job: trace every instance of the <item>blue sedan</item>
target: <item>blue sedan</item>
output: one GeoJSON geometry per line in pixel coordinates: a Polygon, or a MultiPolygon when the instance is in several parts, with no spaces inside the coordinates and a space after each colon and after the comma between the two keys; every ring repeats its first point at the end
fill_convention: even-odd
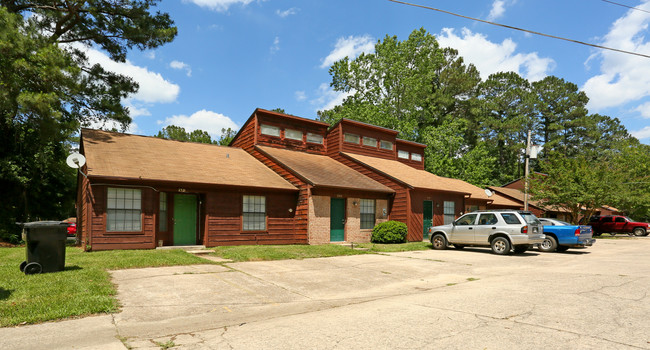
{"type": "Polygon", "coordinates": [[[539,245],[539,250],[543,252],[563,252],[570,248],[582,248],[593,245],[596,241],[592,237],[593,232],[591,226],[585,225],[574,225],[560,220],[545,218],[538,218],[544,226],[544,233],[546,236],[545,240],[539,245]]]}

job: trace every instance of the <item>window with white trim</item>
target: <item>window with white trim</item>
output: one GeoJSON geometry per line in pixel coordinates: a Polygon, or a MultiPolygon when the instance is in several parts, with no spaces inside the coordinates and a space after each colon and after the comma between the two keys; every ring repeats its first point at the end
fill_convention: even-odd
{"type": "Polygon", "coordinates": [[[142,231],[141,205],[141,189],[117,188],[107,188],[107,223],[106,230],[109,232],[138,232],[142,231]]]}
{"type": "Polygon", "coordinates": [[[373,229],[375,225],[375,200],[371,199],[361,199],[360,216],[361,214],[360,221],[360,229],[373,229]]]}
{"type": "Polygon", "coordinates": [[[307,142],[312,143],[323,144],[323,136],[319,134],[309,133],[307,133],[307,142]]]}
{"type": "Polygon", "coordinates": [[[344,141],[346,142],[359,144],[360,140],[360,136],[355,134],[351,134],[345,133],[344,136],[344,141]]]}
{"type": "Polygon", "coordinates": [[[159,197],[159,231],[164,232],[168,231],[167,230],[168,217],[167,204],[167,193],[163,192],[160,192],[159,197]]]}
{"type": "Polygon", "coordinates": [[[398,158],[407,159],[409,159],[409,152],[401,150],[398,150],[398,158]]]}
{"type": "Polygon", "coordinates": [[[285,138],[289,139],[302,141],[303,137],[303,133],[301,131],[290,129],[285,129],[285,138]]]}
{"type": "Polygon", "coordinates": [[[455,219],[455,202],[453,201],[444,201],[443,206],[443,220],[444,224],[448,224],[452,223],[455,219]]]}
{"type": "Polygon", "coordinates": [[[422,155],[420,154],[415,153],[411,153],[411,160],[420,162],[421,160],[422,162],[422,155]]]}
{"type": "Polygon", "coordinates": [[[380,147],[381,149],[390,150],[392,151],[393,149],[393,143],[389,141],[386,141],[382,140],[381,142],[380,140],[380,147]]]}
{"type": "Polygon", "coordinates": [[[253,196],[243,195],[243,214],[242,231],[262,231],[266,230],[266,215],[265,196],[253,196]]]}
{"type": "Polygon", "coordinates": [[[367,137],[364,136],[362,140],[363,141],[363,145],[373,147],[377,147],[377,141],[375,138],[367,137]]]}
{"type": "Polygon", "coordinates": [[[261,133],[265,135],[275,136],[279,137],[280,135],[280,128],[276,126],[261,124],[261,133]]]}

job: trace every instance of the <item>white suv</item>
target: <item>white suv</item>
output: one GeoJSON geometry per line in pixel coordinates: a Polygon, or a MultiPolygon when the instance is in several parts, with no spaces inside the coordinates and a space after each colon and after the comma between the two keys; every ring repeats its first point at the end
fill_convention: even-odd
{"type": "Polygon", "coordinates": [[[515,253],[523,253],[531,246],[539,244],[544,240],[543,227],[542,223],[530,211],[510,210],[481,210],[463,215],[453,223],[429,228],[430,237],[434,249],[446,249],[450,243],[457,249],[461,249],[467,246],[489,246],[495,254],[509,254],[512,248],[515,253]]]}

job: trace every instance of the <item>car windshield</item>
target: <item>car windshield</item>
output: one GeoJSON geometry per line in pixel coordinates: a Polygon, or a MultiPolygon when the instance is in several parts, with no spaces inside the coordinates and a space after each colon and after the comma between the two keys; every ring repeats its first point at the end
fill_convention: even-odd
{"type": "Polygon", "coordinates": [[[521,213],[521,215],[528,224],[541,224],[539,220],[538,220],[536,216],[530,213],[521,213]]]}

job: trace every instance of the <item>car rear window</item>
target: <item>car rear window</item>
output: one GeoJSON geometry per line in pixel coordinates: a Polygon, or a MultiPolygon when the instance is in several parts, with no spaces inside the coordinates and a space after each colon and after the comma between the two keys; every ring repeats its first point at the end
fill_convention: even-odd
{"type": "Polygon", "coordinates": [[[501,216],[507,224],[521,224],[521,222],[517,216],[513,213],[500,213],[501,216]]]}
{"type": "Polygon", "coordinates": [[[538,219],[535,215],[528,213],[521,213],[521,215],[528,224],[540,224],[539,220],[538,219]]]}

